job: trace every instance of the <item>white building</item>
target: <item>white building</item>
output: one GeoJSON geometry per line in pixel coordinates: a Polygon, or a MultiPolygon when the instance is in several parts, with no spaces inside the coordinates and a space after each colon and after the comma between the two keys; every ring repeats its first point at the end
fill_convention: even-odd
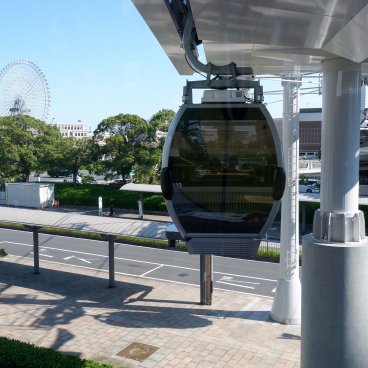
{"type": "Polygon", "coordinates": [[[63,137],[73,137],[78,139],[85,138],[92,138],[93,134],[90,127],[89,131],[84,123],[80,122],[82,121],[78,121],[78,123],[74,124],[73,123],[53,124],[52,125],[59,129],[60,132],[63,137]]]}

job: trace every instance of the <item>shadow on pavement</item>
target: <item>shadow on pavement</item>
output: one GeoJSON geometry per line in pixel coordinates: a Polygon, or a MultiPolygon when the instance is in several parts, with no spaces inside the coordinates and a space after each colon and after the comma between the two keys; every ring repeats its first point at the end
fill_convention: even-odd
{"type": "MultiPolygon", "coordinates": [[[[74,337],[62,326],[68,326],[72,321],[87,315],[99,322],[125,328],[162,328],[185,329],[201,328],[211,325],[214,319],[228,319],[226,318],[257,320],[258,316],[261,321],[268,321],[269,311],[244,311],[216,309],[210,306],[199,306],[195,301],[185,300],[162,300],[148,297],[155,287],[135,283],[116,281],[116,287],[111,289],[107,287],[108,280],[104,278],[45,268],[41,269],[41,274],[33,275],[33,266],[0,261],[0,304],[3,309],[7,306],[29,305],[29,319],[32,328],[50,328],[58,325],[58,332],[57,337],[53,344],[53,348],[58,348],[74,337]],[[12,290],[8,292],[12,286],[20,288],[16,293],[12,290]]],[[[0,324],[6,323],[1,318],[8,318],[3,312],[0,316],[0,324]]],[[[16,318],[11,322],[7,319],[6,325],[13,323],[17,325],[16,318]]],[[[168,284],[168,288],[177,288],[177,285],[168,284]]],[[[14,314],[14,309],[8,311],[14,314]]]]}

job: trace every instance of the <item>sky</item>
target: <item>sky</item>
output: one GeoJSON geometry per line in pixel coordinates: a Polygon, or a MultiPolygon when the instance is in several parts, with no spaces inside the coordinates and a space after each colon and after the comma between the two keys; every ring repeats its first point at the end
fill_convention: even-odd
{"type": "MultiPolygon", "coordinates": [[[[48,82],[51,94],[51,104],[47,123],[76,123],[80,120],[93,131],[104,118],[123,113],[137,114],[147,120],[162,108],[177,110],[181,104],[182,88],[191,76],[179,76],[167,56],[130,0],[0,0],[0,13],[2,17],[0,25],[0,70],[14,60],[23,59],[31,61],[41,69],[48,82]]],[[[282,95],[267,94],[268,91],[281,91],[281,82],[277,78],[264,80],[265,101],[272,116],[276,118],[282,117],[282,95]]],[[[321,107],[321,95],[302,95],[299,103],[301,107],[321,107]]],[[[305,87],[317,86],[308,83],[305,87]]]]}

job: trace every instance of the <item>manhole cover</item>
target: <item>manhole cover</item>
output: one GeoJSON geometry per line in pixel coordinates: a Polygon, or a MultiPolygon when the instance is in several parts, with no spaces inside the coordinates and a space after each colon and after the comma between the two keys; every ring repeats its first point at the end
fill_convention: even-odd
{"type": "Polygon", "coordinates": [[[189,275],[186,273],[180,273],[178,274],[177,275],[177,276],[182,277],[186,277],[189,275]]]}
{"type": "Polygon", "coordinates": [[[135,360],[142,362],[143,361],[156,351],[158,350],[158,348],[150,345],[134,342],[133,342],[125,348],[116,354],[116,355],[127,358],[135,360]]]}

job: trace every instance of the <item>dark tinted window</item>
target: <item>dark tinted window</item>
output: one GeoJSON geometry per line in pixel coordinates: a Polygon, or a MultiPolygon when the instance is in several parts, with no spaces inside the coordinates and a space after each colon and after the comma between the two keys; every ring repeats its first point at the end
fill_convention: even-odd
{"type": "Polygon", "coordinates": [[[277,166],[276,149],[268,123],[259,109],[239,107],[240,108],[195,108],[185,111],[178,125],[172,141],[169,158],[169,167],[172,173],[175,190],[174,191],[173,204],[179,220],[187,233],[258,233],[267,219],[273,205],[272,190],[274,170],[277,166]]]}

